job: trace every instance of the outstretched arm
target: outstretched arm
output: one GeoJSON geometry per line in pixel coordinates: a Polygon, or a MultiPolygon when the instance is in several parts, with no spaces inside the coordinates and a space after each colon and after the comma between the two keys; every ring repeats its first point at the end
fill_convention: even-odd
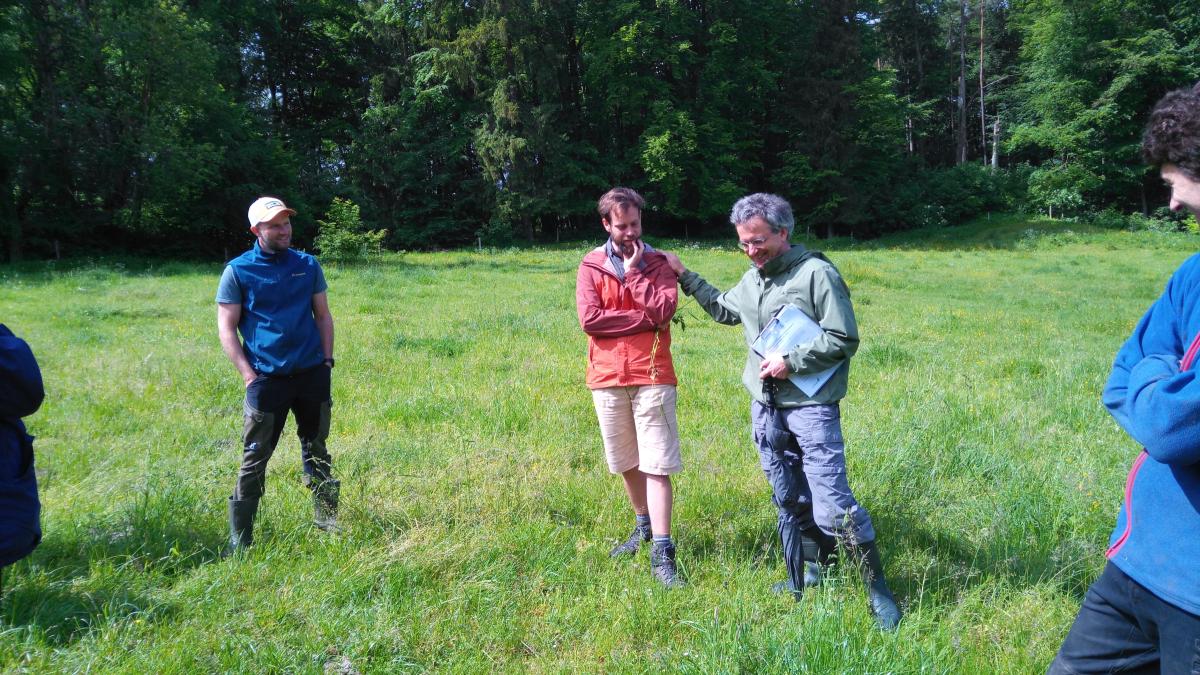
{"type": "Polygon", "coordinates": [[[704,279],[694,272],[688,271],[678,257],[671,253],[664,253],[671,269],[678,276],[680,286],[684,293],[695,298],[698,304],[717,322],[728,325],[734,325],[741,322],[741,315],[736,303],[733,299],[736,287],[725,293],[707,283],[704,279]]]}

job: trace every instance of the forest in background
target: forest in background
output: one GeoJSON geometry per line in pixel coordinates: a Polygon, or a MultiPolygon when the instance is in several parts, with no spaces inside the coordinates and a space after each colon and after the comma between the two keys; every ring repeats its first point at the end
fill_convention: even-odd
{"type": "Polygon", "coordinates": [[[952,225],[986,212],[1022,210],[1122,223],[1129,213],[1166,219],[1162,184],[1138,159],[1138,143],[1147,112],[1160,95],[1200,77],[1200,0],[405,0],[0,0],[0,236],[8,260],[115,251],[216,258],[247,244],[245,208],[259,194],[277,194],[301,211],[295,220],[299,244],[310,243],[339,198],[359,207],[363,229],[386,229],[389,248],[431,249],[575,239],[596,234],[595,199],[612,184],[629,185],[646,194],[651,233],[687,237],[718,236],[734,199],[753,190],[778,192],[794,203],[798,227],[813,235],[867,237],[910,228],[952,225]]]}

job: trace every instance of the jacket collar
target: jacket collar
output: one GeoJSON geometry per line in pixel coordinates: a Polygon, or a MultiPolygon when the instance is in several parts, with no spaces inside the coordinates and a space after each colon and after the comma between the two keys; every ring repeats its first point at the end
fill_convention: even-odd
{"type": "Polygon", "coordinates": [[[775,258],[769,261],[761,268],[757,269],[760,276],[766,278],[773,277],[791,268],[812,254],[803,244],[797,243],[793,243],[789,249],[775,258]]]}
{"type": "Polygon", "coordinates": [[[281,261],[285,258],[290,248],[283,251],[269,254],[263,251],[259,243],[256,238],[253,247],[253,256],[256,262],[260,262],[273,263],[281,261]]]}

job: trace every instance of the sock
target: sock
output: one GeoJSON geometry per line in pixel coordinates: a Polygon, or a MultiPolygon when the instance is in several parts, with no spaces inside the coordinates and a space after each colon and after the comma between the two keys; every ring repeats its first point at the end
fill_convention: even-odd
{"type": "Polygon", "coordinates": [[[649,530],[651,526],[650,518],[648,514],[635,514],[636,518],[636,526],[640,529],[649,530]]]}
{"type": "Polygon", "coordinates": [[[673,545],[672,539],[670,535],[653,535],[653,548],[660,549],[668,547],[673,545]]]}

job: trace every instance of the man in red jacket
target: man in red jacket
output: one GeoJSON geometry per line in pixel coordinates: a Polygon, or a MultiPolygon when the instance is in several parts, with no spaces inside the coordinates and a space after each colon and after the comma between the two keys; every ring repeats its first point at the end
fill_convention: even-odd
{"type": "Polygon", "coordinates": [[[604,194],[597,204],[602,223],[609,236],[607,243],[586,254],[578,270],[576,295],[579,320],[588,338],[587,386],[592,390],[610,473],[620,474],[637,522],[630,537],[611,551],[613,557],[635,554],[643,543],[652,541],[651,566],[655,577],[669,588],[683,585],[675,564],[675,548],[671,538],[672,487],[670,476],[681,471],[678,428],[676,418],[676,379],[670,353],[670,321],[677,307],[676,277],[663,255],[641,241],[643,198],[632,189],[617,187],[604,194]]]}

